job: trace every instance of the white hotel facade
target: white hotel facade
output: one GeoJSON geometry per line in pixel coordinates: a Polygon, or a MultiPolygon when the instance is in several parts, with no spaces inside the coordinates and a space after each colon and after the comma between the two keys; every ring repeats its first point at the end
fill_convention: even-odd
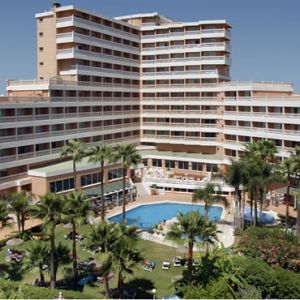
{"type": "MultiPolygon", "coordinates": [[[[70,6],[55,4],[52,10],[37,15],[37,80],[27,81],[7,81],[7,95],[0,98],[0,194],[24,188],[40,195],[50,189],[50,183],[70,177],[71,170],[67,168],[58,172],[37,172],[42,168],[61,163],[60,154],[62,146],[70,139],[78,139],[90,146],[103,142],[113,145],[122,142],[139,145],[146,165],[162,167],[187,176],[201,176],[230,164],[230,159],[242,155],[244,142],[262,139],[273,140],[278,147],[280,157],[286,157],[295,146],[300,144],[300,94],[294,93],[292,84],[256,82],[230,82],[230,25],[224,20],[189,22],[178,22],[155,13],[133,15],[115,18],[108,18],[95,13],[70,6]],[[49,177],[41,190],[41,177],[49,177]]],[[[82,166],[79,176],[87,176],[93,168],[95,173],[98,166],[82,166]]],[[[166,184],[162,187],[180,192],[180,187],[166,184]]],[[[106,181],[111,180],[109,173],[106,181]]],[[[97,184],[96,178],[91,184],[97,184]]]]}

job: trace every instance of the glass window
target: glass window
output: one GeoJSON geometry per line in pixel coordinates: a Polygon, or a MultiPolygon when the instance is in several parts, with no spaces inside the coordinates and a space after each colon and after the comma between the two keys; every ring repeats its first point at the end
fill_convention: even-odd
{"type": "Polygon", "coordinates": [[[203,164],[196,162],[192,162],[192,170],[197,171],[202,171],[203,169],[203,164]]]}
{"type": "Polygon", "coordinates": [[[188,170],[188,162],[182,161],[178,161],[178,169],[181,169],[188,170]]]}

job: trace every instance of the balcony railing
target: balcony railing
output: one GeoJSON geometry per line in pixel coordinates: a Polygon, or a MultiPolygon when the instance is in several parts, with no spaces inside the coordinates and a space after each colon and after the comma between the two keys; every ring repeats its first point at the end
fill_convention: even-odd
{"type": "Polygon", "coordinates": [[[88,28],[98,32],[104,33],[109,35],[113,35],[117,36],[121,38],[127,38],[132,39],[137,42],[139,41],[139,36],[134,34],[130,33],[111,27],[110,27],[87,20],[85,20],[81,18],[73,16],[70,17],[60,18],[57,19],[56,23],[58,27],[62,27],[64,26],[69,27],[71,22],[72,26],[77,26],[84,25],[81,27],[85,27],[88,26],[88,28]]]}
{"type": "Polygon", "coordinates": [[[56,36],[58,44],[60,41],[63,42],[65,41],[62,39],[68,39],[82,41],[86,43],[101,47],[106,46],[110,48],[110,49],[119,50],[125,49],[128,50],[133,53],[138,55],[139,53],[139,48],[130,45],[118,43],[113,41],[110,41],[87,35],[74,32],[68,32],[70,33],[57,34],[56,36]]]}

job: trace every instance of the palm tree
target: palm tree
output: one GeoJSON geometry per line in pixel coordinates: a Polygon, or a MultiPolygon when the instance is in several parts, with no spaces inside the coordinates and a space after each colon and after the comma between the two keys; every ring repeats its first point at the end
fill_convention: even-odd
{"type": "Polygon", "coordinates": [[[135,244],[135,240],[123,234],[123,229],[127,227],[118,226],[119,234],[118,238],[116,240],[113,244],[111,251],[112,255],[113,264],[118,273],[118,291],[119,297],[123,298],[125,274],[132,275],[134,272],[134,270],[143,259],[141,255],[139,250],[137,249],[135,244]]]}
{"type": "Polygon", "coordinates": [[[188,280],[190,284],[192,281],[192,276],[193,254],[193,247],[196,242],[197,238],[208,243],[212,242],[216,234],[213,229],[212,223],[205,217],[200,215],[199,211],[191,211],[185,214],[181,213],[177,215],[178,220],[178,224],[173,224],[167,234],[167,239],[173,240],[182,243],[186,242],[188,245],[188,280]],[[208,236],[211,235],[211,238],[208,236]],[[210,227],[210,229],[207,228],[210,227]]]}
{"type": "Polygon", "coordinates": [[[80,192],[73,191],[64,196],[64,200],[63,217],[65,221],[72,224],[72,247],[73,269],[73,275],[76,280],[78,275],[77,264],[77,250],[76,243],[77,225],[82,219],[86,219],[90,212],[90,208],[88,200],[89,200],[87,196],[80,192]]]}
{"type": "Polygon", "coordinates": [[[109,281],[108,276],[110,272],[113,267],[113,263],[112,256],[111,254],[107,256],[106,259],[102,262],[100,274],[98,274],[103,276],[103,281],[104,285],[105,293],[106,298],[110,298],[109,289],[109,281]]]}
{"type": "Polygon", "coordinates": [[[11,193],[8,198],[9,203],[11,207],[12,212],[16,215],[17,222],[19,234],[23,233],[25,228],[25,223],[26,217],[29,213],[30,197],[28,193],[23,190],[20,192],[11,193]]]}
{"type": "MultiPolygon", "coordinates": [[[[275,156],[278,151],[277,147],[273,141],[265,140],[260,140],[250,143],[246,143],[245,155],[246,157],[250,157],[255,160],[263,161],[265,165],[272,165],[275,159],[275,156]]],[[[261,197],[262,195],[261,204],[261,208],[265,206],[266,202],[266,196],[267,186],[272,180],[271,178],[263,177],[265,182],[264,183],[261,188],[261,197]]]]}
{"type": "MultiPolygon", "coordinates": [[[[63,265],[68,264],[71,262],[70,251],[69,247],[66,245],[60,242],[55,247],[55,260],[54,269],[55,277],[56,279],[57,272],[60,265],[63,265]]],[[[51,271],[52,273],[52,268],[51,271]]]]}
{"type": "Polygon", "coordinates": [[[192,199],[193,202],[197,202],[199,200],[204,200],[205,216],[208,217],[208,211],[210,206],[215,203],[219,203],[223,204],[226,209],[228,206],[228,202],[226,198],[221,196],[215,195],[215,185],[211,183],[209,183],[204,187],[206,188],[195,190],[193,194],[192,199]]]}
{"type": "Polygon", "coordinates": [[[114,223],[110,223],[105,220],[97,224],[92,226],[91,231],[89,238],[89,243],[95,247],[100,247],[102,252],[108,252],[114,242],[117,238],[116,224],[114,223]]]}
{"type": "Polygon", "coordinates": [[[122,223],[125,223],[125,213],[126,215],[125,206],[125,198],[126,180],[126,176],[130,167],[138,165],[141,161],[142,160],[141,156],[135,148],[134,146],[125,144],[118,144],[116,147],[114,157],[114,161],[119,161],[122,163],[123,169],[123,192],[122,213],[122,223]]]}
{"type": "Polygon", "coordinates": [[[300,189],[298,189],[296,195],[296,206],[297,212],[296,229],[296,235],[299,239],[300,237],[300,189]]]}
{"type": "Polygon", "coordinates": [[[44,267],[46,265],[48,265],[49,257],[49,249],[48,244],[39,242],[34,242],[34,243],[33,245],[32,243],[30,248],[26,249],[27,257],[27,266],[31,268],[38,267],[40,276],[40,281],[43,286],[45,284],[44,267]]]}
{"type": "Polygon", "coordinates": [[[235,227],[237,228],[241,228],[242,226],[242,221],[243,217],[244,207],[242,209],[242,192],[240,188],[242,184],[243,185],[245,189],[245,183],[244,164],[243,160],[238,160],[240,161],[232,161],[230,166],[227,168],[225,172],[221,171],[221,170],[217,173],[212,176],[216,178],[221,177],[226,183],[234,188],[235,213],[235,227]]]}
{"type": "Polygon", "coordinates": [[[295,174],[296,168],[296,163],[293,158],[294,157],[288,157],[290,158],[286,158],[278,164],[278,165],[275,172],[279,175],[279,178],[285,181],[286,185],[286,222],[285,227],[286,225],[286,230],[288,229],[289,217],[289,203],[290,193],[291,181],[291,177],[295,174]]]}
{"type": "Polygon", "coordinates": [[[297,237],[300,238],[300,146],[297,146],[291,156],[291,157],[295,163],[295,174],[298,179],[298,192],[296,198],[297,220],[296,229],[296,231],[297,237]]]}
{"type": "Polygon", "coordinates": [[[2,227],[6,225],[8,220],[10,219],[9,214],[9,210],[7,201],[3,200],[0,200],[0,219],[1,225],[2,227]]]}
{"type": "Polygon", "coordinates": [[[202,242],[205,246],[206,244],[206,255],[209,251],[209,247],[210,245],[214,245],[217,240],[218,242],[218,239],[217,234],[222,232],[218,230],[217,227],[216,223],[214,223],[206,219],[206,223],[203,227],[201,237],[202,235],[202,242]]]}
{"type": "Polygon", "coordinates": [[[112,147],[106,144],[100,144],[98,145],[97,145],[91,149],[89,154],[91,155],[89,159],[90,162],[99,163],[100,163],[101,170],[100,174],[101,192],[101,220],[105,219],[104,198],[104,168],[105,164],[110,163],[112,160],[112,154],[113,152],[112,147]]]}
{"type": "Polygon", "coordinates": [[[32,213],[34,217],[41,218],[44,222],[44,226],[49,229],[50,241],[50,286],[55,289],[56,283],[56,259],[55,234],[55,227],[61,220],[64,204],[63,198],[61,195],[53,193],[46,193],[41,199],[32,209],[32,213]]]}
{"type": "Polygon", "coordinates": [[[86,154],[85,151],[85,145],[79,141],[71,140],[70,140],[63,146],[61,154],[62,157],[72,156],[73,165],[74,183],[74,188],[76,191],[79,187],[77,183],[77,173],[76,164],[80,162],[86,154]]]}

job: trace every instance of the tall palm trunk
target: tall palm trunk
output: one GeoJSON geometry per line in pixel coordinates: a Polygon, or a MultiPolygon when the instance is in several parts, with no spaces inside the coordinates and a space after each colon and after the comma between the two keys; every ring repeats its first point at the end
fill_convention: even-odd
{"type": "Polygon", "coordinates": [[[250,211],[251,221],[251,225],[255,224],[254,223],[253,216],[253,192],[251,189],[249,192],[250,196],[249,194],[250,198],[250,211]]]}
{"type": "Polygon", "coordinates": [[[45,278],[42,266],[42,264],[39,265],[39,269],[40,281],[43,286],[44,286],[45,282],[45,278]]]}
{"type": "Polygon", "coordinates": [[[243,217],[241,213],[242,204],[242,200],[241,191],[238,187],[238,194],[237,192],[238,198],[238,228],[241,229],[242,227],[242,217],[243,217]]]}
{"type": "Polygon", "coordinates": [[[286,231],[288,230],[289,216],[289,203],[290,189],[291,181],[290,174],[288,174],[287,179],[287,183],[286,200],[286,216],[285,223],[286,221],[285,227],[286,231]]]}
{"type": "Polygon", "coordinates": [[[74,189],[75,191],[79,190],[79,189],[77,185],[77,173],[76,164],[74,160],[73,163],[73,167],[74,181],[74,189]]]}
{"type": "Polygon", "coordinates": [[[299,239],[300,237],[300,205],[299,200],[297,200],[296,205],[297,212],[297,216],[296,231],[296,235],[299,239]]]}
{"type": "Polygon", "coordinates": [[[205,204],[205,208],[204,206],[205,210],[205,217],[208,218],[208,216],[209,204],[205,201],[204,200],[205,204]]]}
{"type": "Polygon", "coordinates": [[[245,200],[246,196],[245,195],[246,193],[244,188],[243,193],[242,205],[241,218],[241,228],[244,229],[244,215],[245,204],[245,200]]]}
{"type": "Polygon", "coordinates": [[[20,236],[21,234],[21,218],[19,212],[16,216],[17,220],[18,232],[20,236]]]}
{"type": "Polygon", "coordinates": [[[126,211],[125,210],[125,196],[126,180],[126,175],[127,169],[124,165],[123,167],[123,190],[122,195],[123,193],[122,211],[122,223],[125,224],[126,211]]]}
{"type": "Polygon", "coordinates": [[[257,209],[257,196],[256,194],[254,201],[254,226],[257,226],[258,225],[257,212],[258,212],[257,209]]]}
{"type": "MultiPolygon", "coordinates": [[[[55,260],[56,256],[55,249],[55,225],[53,224],[51,229],[50,244],[50,253],[51,251],[50,258],[50,286],[51,288],[55,288],[56,286],[56,265],[55,260]]],[[[54,220],[51,221],[54,222],[54,220]]]]}
{"type": "Polygon", "coordinates": [[[24,233],[25,229],[25,223],[26,217],[24,213],[22,213],[21,216],[21,232],[24,233]]]}
{"type": "Polygon", "coordinates": [[[72,222],[72,250],[73,268],[73,276],[75,280],[78,276],[77,261],[77,255],[76,238],[76,223],[74,219],[72,222]]]}
{"type": "Polygon", "coordinates": [[[104,201],[104,161],[101,161],[101,171],[100,175],[101,189],[101,219],[103,222],[105,218],[104,201]]]}
{"type": "Polygon", "coordinates": [[[192,276],[193,260],[193,242],[191,239],[188,243],[188,283],[191,284],[192,282],[192,276]]]}
{"type": "Polygon", "coordinates": [[[119,270],[118,277],[118,289],[119,299],[122,299],[123,297],[123,291],[124,287],[123,278],[122,272],[123,271],[119,270]]]}
{"type": "Polygon", "coordinates": [[[103,281],[105,290],[105,294],[106,298],[110,298],[109,291],[109,286],[108,277],[107,279],[108,274],[104,274],[103,277],[103,281]]]}

